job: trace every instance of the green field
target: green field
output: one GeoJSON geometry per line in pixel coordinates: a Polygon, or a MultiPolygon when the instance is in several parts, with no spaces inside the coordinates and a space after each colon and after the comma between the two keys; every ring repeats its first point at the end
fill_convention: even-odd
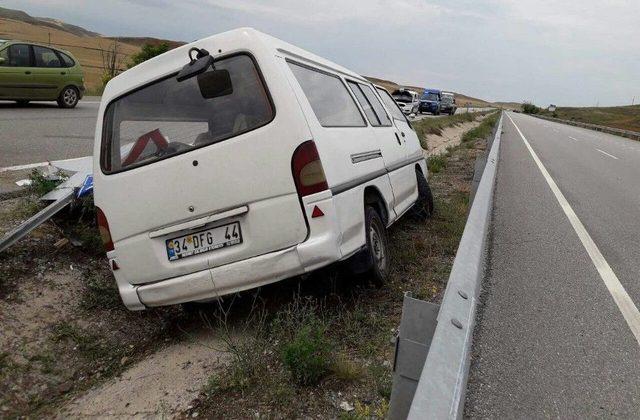
{"type": "Polygon", "coordinates": [[[640,132],[640,105],[634,105],[632,106],[604,107],[558,107],[554,113],[544,110],[540,115],[551,116],[562,119],[594,124],[633,131],[640,132]]]}

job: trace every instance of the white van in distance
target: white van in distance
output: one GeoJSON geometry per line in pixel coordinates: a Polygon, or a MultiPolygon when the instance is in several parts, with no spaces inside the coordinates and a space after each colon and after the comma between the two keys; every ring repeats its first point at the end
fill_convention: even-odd
{"type": "Polygon", "coordinates": [[[107,251],[107,256],[125,306],[131,310],[217,298],[315,270],[332,263],[352,258],[354,269],[370,270],[373,281],[384,282],[390,263],[386,229],[411,208],[424,216],[432,213],[433,203],[427,181],[427,166],[416,134],[389,94],[357,74],[320,57],[252,29],[242,28],[200,40],[173,50],[130,69],[109,82],[102,97],[96,131],[94,157],[94,195],[100,231],[107,251]]]}

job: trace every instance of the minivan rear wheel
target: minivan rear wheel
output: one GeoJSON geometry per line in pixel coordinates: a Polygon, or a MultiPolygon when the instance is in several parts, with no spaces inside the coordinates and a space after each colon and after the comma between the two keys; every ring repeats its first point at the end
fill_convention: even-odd
{"type": "Polygon", "coordinates": [[[414,216],[420,220],[426,220],[433,214],[434,208],[434,202],[431,190],[424,176],[418,171],[416,171],[417,180],[418,198],[412,209],[414,216]]]}
{"type": "Polygon", "coordinates": [[[75,87],[71,86],[66,86],[62,91],[57,101],[58,105],[62,108],[74,108],[77,104],[79,100],[79,95],[78,91],[75,87]]]}
{"type": "Polygon", "coordinates": [[[388,281],[390,265],[390,257],[386,227],[377,211],[371,206],[365,206],[365,213],[366,256],[370,264],[369,275],[373,284],[379,287],[388,281]]]}

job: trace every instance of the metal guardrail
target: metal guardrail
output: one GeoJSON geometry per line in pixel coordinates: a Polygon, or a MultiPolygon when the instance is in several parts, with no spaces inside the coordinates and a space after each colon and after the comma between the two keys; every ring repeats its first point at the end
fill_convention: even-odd
{"type": "Polygon", "coordinates": [[[73,189],[69,189],[63,192],[61,197],[48,206],[43,209],[4,236],[0,238],[0,252],[2,252],[25,236],[34,229],[57,213],[72,202],[75,194],[73,189]]]}
{"type": "Polygon", "coordinates": [[[476,164],[476,176],[474,182],[477,186],[465,228],[453,264],[441,306],[415,299],[409,294],[405,294],[400,331],[396,343],[396,356],[394,364],[394,377],[389,414],[389,419],[457,419],[463,416],[476,312],[476,307],[485,268],[486,244],[493,204],[493,196],[504,113],[500,118],[484,165],[481,158],[476,164]]]}
{"type": "MultiPolygon", "coordinates": [[[[437,317],[437,325],[432,337],[426,337],[428,352],[422,368],[408,414],[407,419],[455,419],[463,417],[465,397],[470,363],[470,356],[476,313],[476,307],[484,271],[487,235],[490,222],[503,117],[501,116],[473,202],[455,259],[442,302],[437,317]]],[[[395,416],[391,412],[389,417],[402,418],[402,410],[397,410],[395,416]]]]}
{"type": "Polygon", "coordinates": [[[610,127],[587,123],[550,117],[534,114],[529,114],[536,117],[547,120],[551,121],[593,130],[624,137],[629,138],[640,141],[640,132],[638,132],[610,127]]]}

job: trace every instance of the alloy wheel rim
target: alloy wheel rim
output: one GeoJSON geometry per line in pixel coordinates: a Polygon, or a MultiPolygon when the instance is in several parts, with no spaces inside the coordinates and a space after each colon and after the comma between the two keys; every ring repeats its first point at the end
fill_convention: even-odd
{"type": "Polygon", "coordinates": [[[63,100],[67,105],[71,105],[75,103],[77,96],[75,90],[71,89],[66,89],[63,96],[63,100]]]}

